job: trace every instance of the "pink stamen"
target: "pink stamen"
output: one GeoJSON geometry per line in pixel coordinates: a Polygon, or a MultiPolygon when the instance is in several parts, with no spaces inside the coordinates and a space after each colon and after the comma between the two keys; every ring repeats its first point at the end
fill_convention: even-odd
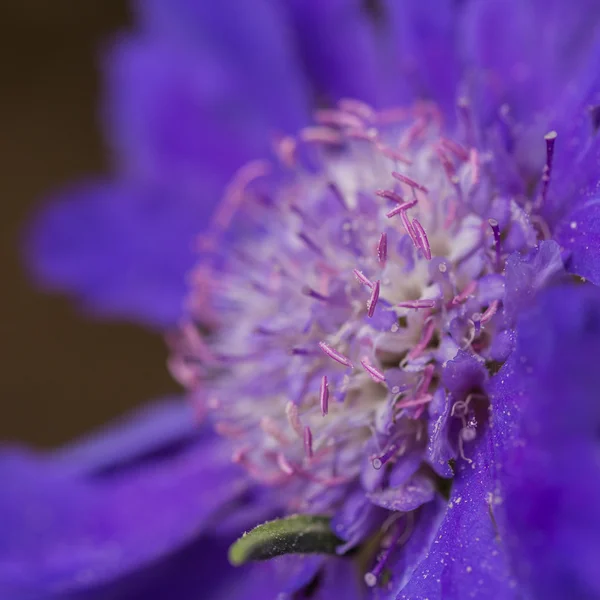
{"type": "Polygon", "coordinates": [[[380,153],[391,160],[395,161],[400,162],[406,165],[413,165],[412,161],[404,156],[400,151],[396,150],[385,144],[383,142],[377,141],[375,144],[375,146],[380,153]]]}
{"type": "Polygon", "coordinates": [[[444,150],[439,146],[436,151],[448,179],[452,183],[454,183],[455,171],[454,165],[444,150]]]}
{"type": "Polygon", "coordinates": [[[421,247],[427,260],[431,260],[432,257],[431,250],[428,238],[424,229],[418,220],[414,219],[412,223],[415,231],[420,242],[421,247]]]}
{"type": "Polygon", "coordinates": [[[312,433],[310,427],[306,426],[304,429],[304,434],[303,438],[304,440],[304,444],[305,456],[309,459],[313,457],[313,442],[312,433]]]}
{"type": "Polygon", "coordinates": [[[345,112],[332,109],[324,109],[320,110],[317,110],[315,114],[315,121],[322,125],[331,125],[339,127],[345,127],[360,128],[364,127],[363,121],[355,115],[345,112]]]}
{"type": "Polygon", "coordinates": [[[406,202],[400,205],[395,207],[390,211],[386,215],[387,218],[391,218],[403,212],[404,212],[413,207],[417,204],[417,200],[411,200],[413,201],[406,202]]]}
{"type": "Polygon", "coordinates": [[[425,119],[420,119],[407,129],[402,137],[400,143],[400,147],[405,148],[409,147],[423,135],[427,128],[428,124],[425,119]]]}
{"type": "Polygon", "coordinates": [[[297,141],[291,136],[283,136],[275,145],[275,152],[282,163],[289,168],[294,168],[296,165],[296,155],[297,141]]]}
{"type": "Polygon", "coordinates": [[[301,129],[299,136],[302,141],[309,143],[322,143],[328,145],[333,145],[337,146],[343,144],[343,137],[339,132],[327,127],[314,126],[311,126],[301,129]]]}
{"type": "Polygon", "coordinates": [[[393,108],[384,109],[378,112],[376,116],[377,122],[383,124],[389,124],[405,120],[409,117],[409,113],[408,109],[400,107],[391,107],[393,108]]]}
{"type": "Polygon", "coordinates": [[[452,299],[451,304],[453,305],[457,305],[467,300],[475,290],[477,286],[477,282],[471,280],[463,290],[463,291],[452,299]]]}
{"type": "Polygon", "coordinates": [[[380,280],[376,280],[373,286],[370,298],[367,303],[368,311],[368,317],[372,317],[374,313],[379,297],[380,291],[380,280]]]}
{"type": "Polygon", "coordinates": [[[456,202],[450,200],[448,203],[448,212],[443,225],[444,229],[448,229],[452,224],[455,220],[457,214],[458,206],[456,202]]]}
{"type": "Polygon", "coordinates": [[[429,190],[424,186],[415,181],[408,177],[393,170],[392,176],[399,181],[406,184],[412,188],[417,189],[425,193],[429,190]]]}
{"type": "Polygon", "coordinates": [[[373,283],[359,270],[354,268],[353,272],[358,281],[359,281],[368,287],[371,288],[373,287],[373,283]]]}
{"type": "Polygon", "coordinates": [[[288,422],[290,426],[300,438],[303,436],[303,430],[301,422],[299,416],[298,407],[291,401],[286,404],[286,414],[288,422]]]}
{"type": "Polygon", "coordinates": [[[385,381],[385,374],[375,367],[369,364],[368,358],[364,357],[361,361],[361,364],[375,382],[380,383],[385,381]]]}
{"type": "MultiPolygon", "coordinates": [[[[324,342],[319,342],[319,348],[328,356],[337,362],[346,367],[355,368],[349,358],[338,352],[324,342]]],[[[325,382],[327,382],[327,378],[325,378],[325,382]]]]}
{"type": "Polygon", "coordinates": [[[282,431],[278,423],[268,416],[263,416],[260,421],[260,426],[263,431],[274,439],[282,445],[286,445],[290,442],[282,431]]]}
{"type": "Polygon", "coordinates": [[[397,407],[402,409],[411,407],[424,405],[428,403],[433,399],[433,395],[429,394],[425,394],[417,398],[409,399],[401,402],[396,405],[397,407]]]}
{"type": "Polygon", "coordinates": [[[404,227],[407,233],[411,239],[415,248],[421,248],[420,243],[418,239],[408,216],[407,215],[406,210],[400,211],[400,217],[402,221],[404,227]]]}
{"type": "Polygon", "coordinates": [[[435,328],[435,324],[433,319],[430,319],[425,326],[422,337],[418,344],[411,350],[407,356],[408,360],[412,360],[416,358],[421,355],[426,348],[432,338],[435,328]]]}
{"type": "Polygon", "coordinates": [[[435,368],[433,364],[428,364],[424,370],[422,379],[415,392],[415,395],[418,397],[427,392],[432,380],[435,368]]]}
{"type": "Polygon", "coordinates": [[[385,265],[387,258],[387,233],[383,232],[380,237],[377,248],[378,261],[382,266],[385,265]]]}
{"type": "Polygon", "coordinates": [[[277,463],[282,472],[288,475],[293,475],[295,471],[294,467],[282,453],[277,454],[277,463]]]}
{"type": "Polygon", "coordinates": [[[435,307],[436,301],[433,299],[421,299],[413,301],[407,301],[397,304],[398,307],[416,309],[422,309],[431,308],[435,307]]]}
{"type": "Polygon", "coordinates": [[[484,324],[490,320],[496,313],[498,309],[499,304],[499,300],[493,300],[487,310],[481,315],[480,323],[484,324]]]}
{"type": "Polygon", "coordinates": [[[255,160],[243,166],[235,175],[232,181],[225,191],[222,202],[215,212],[212,222],[215,227],[221,230],[226,229],[230,224],[235,214],[238,210],[245,197],[247,187],[255,180],[271,173],[271,166],[266,160],[255,160]]]}
{"type": "Polygon", "coordinates": [[[446,138],[442,138],[441,143],[446,149],[453,153],[456,157],[462,161],[467,161],[469,158],[469,153],[463,146],[452,140],[446,138]]]}
{"type": "Polygon", "coordinates": [[[323,375],[320,386],[320,403],[322,415],[324,416],[328,414],[328,407],[329,393],[328,380],[327,376],[323,375]]]}
{"type": "Polygon", "coordinates": [[[394,191],[390,190],[381,189],[374,192],[377,196],[392,200],[398,203],[403,203],[404,199],[401,195],[394,191]]]}
{"type": "Polygon", "coordinates": [[[344,98],[339,100],[338,105],[341,110],[354,114],[364,120],[369,121],[373,120],[377,114],[373,108],[365,102],[349,98],[344,98]]]}
{"type": "Polygon", "coordinates": [[[372,142],[376,140],[377,136],[377,132],[372,129],[367,130],[363,129],[351,128],[344,131],[346,137],[357,140],[362,141],[372,142]]]}
{"type": "Polygon", "coordinates": [[[474,148],[471,148],[469,156],[469,160],[471,167],[471,181],[474,186],[479,182],[480,176],[480,159],[478,151],[474,148]]]}

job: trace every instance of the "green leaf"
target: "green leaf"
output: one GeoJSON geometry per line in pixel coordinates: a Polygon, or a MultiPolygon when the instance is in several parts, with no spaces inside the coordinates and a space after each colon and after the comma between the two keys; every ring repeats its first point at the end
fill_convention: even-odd
{"type": "Polygon", "coordinates": [[[250,561],[267,559],[286,554],[322,553],[329,554],[335,554],[335,549],[344,542],[336,537],[330,529],[330,517],[310,515],[295,515],[264,523],[247,532],[232,545],[229,550],[229,560],[232,565],[238,566],[250,561]]]}

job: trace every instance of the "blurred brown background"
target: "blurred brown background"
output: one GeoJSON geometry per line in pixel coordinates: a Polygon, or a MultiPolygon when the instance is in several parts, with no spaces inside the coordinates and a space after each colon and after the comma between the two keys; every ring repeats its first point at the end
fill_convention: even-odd
{"type": "Polygon", "coordinates": [[[106,170],[107,155],[98,122],[99,58],[100,45],[112,33],[129,25],[129,17],[125,0],[19,0],[2,3],[0,10],[0,155],[2,196],[0,280],[1,284],[0,365],[0,440],[22,441],[42,447],[54,446],[101,424],[149,398],[176,390],[165,369],[166,352],[161,338],[130,325],[87,321],[66,299],[46,296],[30,287],[18,254],[23,225],[47,192],[81,176],[106,170]]]}

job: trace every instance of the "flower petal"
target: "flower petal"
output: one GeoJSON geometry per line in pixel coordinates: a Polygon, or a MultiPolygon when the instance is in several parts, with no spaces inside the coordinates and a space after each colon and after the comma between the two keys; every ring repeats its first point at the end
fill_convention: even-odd
{"type": "MultiPolygon", "coordinates": [[[[252,119],[266,125],[264,134],[277,127],[291,133],[304,124],[307,117],[307,105],[308,89],[288,26],[284,8],[269,0],[254,0],[251,4],[228,0],[218,2],[191,0],[137,0],[136,6],[143,30],[155,39],[163,39],[173,46],[184,47],[192,62],[198,65],[209,60],[222,64],[230,73],[241,94],[224,100],[235,103],[236,112],[249,112],[252,119]]],[[[216,114],[224,124],[236,114],[227,113],[222,107],[216,114]]],[[[212,84],[205,80],[204,86],[212,84]]]]}
{"type": "Polygon", "coordinates": [[[556,237],[563,247],[569,251],[569,257],[566,264],[568,271],[587,279],[596,285],[600,285],[600,198],[595,198],[578,207],[570,213],[557,229],[556,237]]]}
{"type": "Polygon", "coordinates": [[[59,200],[40,213],[30,227],[27,237],[27,259],[34,278],[46,288],[74,294],[79,297],[85,309],[97,314],[131,318],[160,328],[174,325],[181,317],[187,288],[185,276],[194,264],[193,238],[206,222],[211,209],[196,198],[170,193],[164,190],[102,182],[91,182],[66,191],[59,200]]]}
{"type": "Polygon", "coordinates": [[[89,478],[74,477],[71,469],[19,451],[6,451],[0,455],[0,472],[4,487],[0,496],[0,520],[2,527],[0,538],[0,587],[34,592],[38,595],[73,592],[111,582],[175,551],[198,536],[216,510],[246,489],[245,478],[230,461],[221,441],[209,433],[199,436],[197,441],[169,454],[89,478]]]}
{"type": "Polygon", "coordinates": [[[361,0],[332,0],[325,2],[318,0],[295,0],[288,2],[291,20],[297,39],[301,58],[316,90],[330,102],[345,97],[356,98],[379,106],[394,102],[407,95],[407,86],[401,81],[390,81],[384,70],[384,57],[380,47],[380,39],[387,34],[369,14],[361,0]]]}
{"type": "Polygon", "coordinates": [[[471,455],[472,463],[459,461],[457,474],[446,514],[427,555],[416,569],[408,583],[396,596],[397,600],[462,600],[467,597],[484,600],[510,600],[518,598],[515,582],[511,576],[506,563],[506,557],[495,530],[488,495],[494,491],[494,483],[490,472],[491,456],[489,436],[486,431],[480,436],[471,455]]]}
{"type": "Polygon", "coordinates": [[[401,85],[409,85],[416,97],[432,99],[440,105],[448,119],[454,119],[459,81],[462,75],[456,44],[459,9],[453,0],[435,0],[425,3],[418,0],[405,0],[401,2],[394,0],[382,0],[382,11],[387,24],[390,50],[390,54],[399,65],[399,72],[387,74],[401,85]]]}
{"type": "Polygon", "coordinates": [[[465,2],[461,39],[465,59],[471,70],[475,91],[474,106],[478,106],[483,114],[494,115],[501,105],[507,104],[518,121],[532,123],[541,111],[551,109],[560,91],[564,89],[585,59],[592,41],[599,30],[600,21],[595,0],[578,0],[568,4],[561,0],[487,0],[483,2],[465,2]]]}
{"type": "Polygon", "coordinates": [[[600,290],[588,285],[553,288],[541,295],[535,306],[519,322],[517,347],[511,359],[494,379],[491,389],[494,419],[494,445],[499,483],[497,517],[512,556],[512,562],[531,596],[556,600],[569,597],[586,599],[600,596],[600,581],[595,559],[600,552],[600,467],[598,460],[598,432],[600,413],[597,395],[600,382],[597,360],[600,350],[600,290]]]}
{"type": "Polygon", "coordinates": [[[73,475],[90,476],[107,471],[113,472],[118,468],[125,466],[130,469],[135,462],[157,457],[163,453],[182,448],[184,444],[193,443],[198,437],[199,427],[192,403],[182,398],[167,398],[147,403],[144,407],[91,434],[73,442],[51,453],[48,457],[54,467],[70,471],[73,475]]]}

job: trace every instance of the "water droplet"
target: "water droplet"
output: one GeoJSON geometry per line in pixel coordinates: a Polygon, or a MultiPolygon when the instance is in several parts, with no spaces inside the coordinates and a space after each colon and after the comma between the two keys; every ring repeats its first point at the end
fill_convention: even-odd
{"type": "Polygon", "coordinates": [[[383,464],[380,458],[378,457],[376,457],[372,459],[372,465],[374,469],[378,470],[382,468],[383,464]]]}
{"type": "Polygon", "coordinates": [[[572,221],[570,224],[571,229],[576,229],[578,224],[577,223],[576,221],[572,221]]]}
{"type": "Polygon", "coordinates": [[[377,578],[373,573],[369,572],[365,574],[364,578],[366,585],[370,587],[374,587],[375,586],[377,582],[377,578]]]}

